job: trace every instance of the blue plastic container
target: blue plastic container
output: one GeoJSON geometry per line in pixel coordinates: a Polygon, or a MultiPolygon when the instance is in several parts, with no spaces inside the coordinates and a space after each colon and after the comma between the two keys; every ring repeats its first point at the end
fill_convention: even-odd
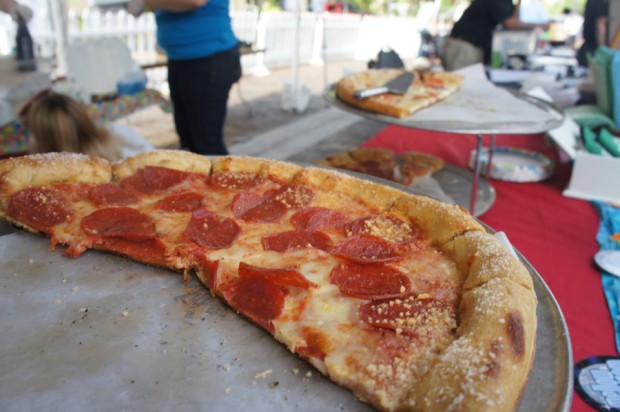
{"type": "Polygon", "coordinates": [[[117,83],[117,91],[118,95],[134,95],[146,89],[147,79],[145,73],[141,71],[132,71],[126,75],[121,78],[117,83]]]}

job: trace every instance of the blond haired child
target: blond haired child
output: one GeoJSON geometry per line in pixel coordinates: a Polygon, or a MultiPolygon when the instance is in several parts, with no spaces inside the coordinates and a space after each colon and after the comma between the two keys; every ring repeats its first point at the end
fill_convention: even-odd
{"type": "Polygon", "coordinates": [[[25,126],[33,138],[31,151],[36,153],[51,152],[69,152],[80,153],[102,157],[112,161],[116,161],[143,151],[155,149],[152,145],[131,128],[113,123],[105,127],[97,124],[92,118],[85,105],[69,96],[64,94],[50,92],[34,100],[26,113],[25,126]]]}

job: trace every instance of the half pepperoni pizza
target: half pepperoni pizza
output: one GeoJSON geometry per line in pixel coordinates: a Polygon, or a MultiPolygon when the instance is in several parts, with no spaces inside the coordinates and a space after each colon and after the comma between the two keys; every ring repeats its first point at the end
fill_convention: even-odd
{"type": "Polygon", "coordinates": [[[32,155],[0,161],[0,216],[20,228],[50,236],[52,246],[63,245],[68,255],[75,258],[88,249],[98,249],[189,275],[194,272],[208,290],[245,318],[259,326],[338,385],[348,388],[358,397],[382,411],[514,410],[532,364],[535,344],[537,301],[529,271],[512,254],[463,209],[329,170],[249,157],[220,157],[211,159],[181,151],[152,151],[113,165],[99,158],[73,154],[32,155]]]}

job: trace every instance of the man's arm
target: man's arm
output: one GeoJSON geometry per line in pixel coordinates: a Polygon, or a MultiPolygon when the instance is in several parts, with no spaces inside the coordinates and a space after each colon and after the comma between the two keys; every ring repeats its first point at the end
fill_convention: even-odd
{"type": "Polygon", "coordinates": [[[505,19],[501,22],[503,28],[510,29],[527,29],[532,30],[537,29],[546,30],[550,27],[548,23],[541,24],[537,24],[525,23],[520,20],[518,12],[518,8],[516,8],[514,13],[509,17],[505,19]]]}
{"type": "Polygon", "coordinates": [[[607,16],[598,17],[595,21],[595,29],[597,45],[599,46],[603,46],[607,44],[607,16]]]}
{"type": "Polygon", "coordinates": [[[208,0],[144,0],[144,4],[147,8],[154,9],[159,9],[174,12],[185,12],[194,10],[203,6],[207,3],[208,0]]]}

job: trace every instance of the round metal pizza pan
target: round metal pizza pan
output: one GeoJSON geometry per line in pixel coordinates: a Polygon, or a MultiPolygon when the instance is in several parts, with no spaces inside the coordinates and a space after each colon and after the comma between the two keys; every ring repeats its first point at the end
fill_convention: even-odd
{"type": "MultiPolygon", "coordinates": [[[[449,164],[445,164],[443,169],[433,174],[433,177],[438,181],[444,192],[452,198],[455,203],[463,207],[468,211],[470,207],[471,193],[473,185],[473,173],[465,169],[449,164]]],[[[481,177],[478,182],[477,195],[473,216],[478,217],[487,212],[495,202],[496,198],[496,191],[487,179],[481,177]]]]}
{"type": "MultiPolygon", "coordinates": [[[[0,237],[0,288],[1,292],[0,343],[0,410],[11,411],[39,409],[73,411],[139,410],[144,411],[226,411],[250,408],[255,411],[289,410],[306,411],[373,411],[370,406],[358,400],[347,390],[335,385],[259,328],[243,319],[193,280],[182,282],[180,274],[151,267],[108,254],[89,250],[77,259],[68,258],[61,249],[48,251],[49,239],[19,232],[0,237]]],[[[572,354],[567,327],[556,300],[536,270],[519,254],[531,274],[539,301],[537,310],[538,322],[535,359],[517,411],[569,411],[572,395],[572,354]]],[[[394,183],[378,179],[379,183],[404,188],[394,183]]]]}
{"type": "MultiPolygon", "coordinates": [[[[432,174],[432,177],[440,187],[441,194],[436,191],[426,191],[419,187],[407,187],[395,182],[369,175],[341,169],[328,168],[347,174],[363,179],[390,186],[416,194],[431,197],[444,202],[457,204],[468,210],[470,205],[470,201],[473,178],[473,172],[451,164],[445,164],[442,169],[432,174]]],[[[478,217],[487,212],[492,206],[496,199],[496,191],[487,179],[480,178],[478,184],[477,197],[475,209],[473,216],[478,217]]],[[[300,165],[327,168],[329,167],[313,165],[309,163],[301,162],[296,163],[300,165]]]]}
{"type": "Polygon", "coordinates": [[[471,122],[457,121],[447,119],[440,121],[433,121],[421,120],[419,115],[414,114],[404,118],[399,118],[375,113],[354,107],[343,101],[336,96],[335,83],[328,86],[322,95],[328,103],[340,109],[369,119],[391,124],[412,128],[449,133],[478,134],[484,135],[503,134],[532,134],[545,132],[560,126],[564,116],[563,112],[554,105],[541,99],[512,90],[507,90],[517,97],[537,107],[548,115],[548,120],[537,122],[493,122],[483,123],[472,120],[471,122]]]}

